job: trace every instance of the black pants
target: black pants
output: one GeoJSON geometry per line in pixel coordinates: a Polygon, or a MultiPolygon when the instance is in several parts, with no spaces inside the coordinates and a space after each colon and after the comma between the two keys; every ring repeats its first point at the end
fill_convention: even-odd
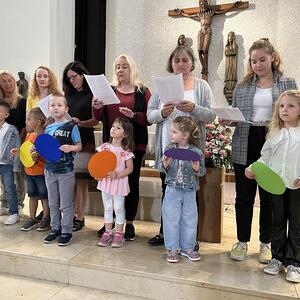
{"type": "MultiPolygon", "coordinates": [[[[255,180],[246,178],[244,174],[246,167],[257,160],[260,156],[260,152],[265,140],[266,131],[267,131],[266,127],[250,127],[248,140],[247,161],[247,166],[234,163],[234,167],[236,184],[236,204],[235,202],[236,215],[237,237],[240,242],[246,242],[250,241],[252,220],[253,216],[253,206],[255,201],[255,197],[257,189],[257,184],[255,180]]],[[[259,238],[262,243],[267,243],[271,242],[272,221],[271,198],[270,194],[259,187],[260,205],[259,229],[260,233],[259,238]]]]}
{"type": "Polygon", "coordinates": [[[134,221],[137,211],[139,200],[139,184],[140,174],[142,163],[143,157],[146,151],[142,150],[134,150],[133,152],[135,156],[133,160],[133,171],[128,177],[129,182],[130,192],[125,198],[125,217],[127,221],[134,221]]]}
{"type": "Polygon", "coordinates": [[[272,209],[273,215],[272,238],[271,246],[272,252],[272,257],[282,262],[285,266],[292,265],[300,267],[300,189],[295,190],[287,189],[283,195],[272,195],[272,209]]]}

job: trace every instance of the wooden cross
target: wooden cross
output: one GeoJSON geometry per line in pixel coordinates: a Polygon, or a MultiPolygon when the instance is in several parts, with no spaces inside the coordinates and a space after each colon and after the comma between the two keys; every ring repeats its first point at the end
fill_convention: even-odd
{"type": "Polygon", "coordinates": [[[194,19],[199,20],[200,24],[200,29],[198,33],[197,42],[197,49],[200,61],[202,65],[202,78],[208,81],[208,54],[212,33],[211,25],[213,16],[215,15],[224,14],[229,11],[232,11],[241,9],[245,9],[249,8],[249,1],[241,2],[243,1],[238,1],[234,3],[229,3],[217,5],[210,5],[207,0],[199,0],[199,7],[188,8],[168,10],[168,16],[173,17],[186,17],[194,19]]]}

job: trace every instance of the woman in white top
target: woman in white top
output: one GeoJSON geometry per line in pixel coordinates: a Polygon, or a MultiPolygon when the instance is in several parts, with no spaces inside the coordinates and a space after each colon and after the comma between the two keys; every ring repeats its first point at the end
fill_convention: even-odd
{"type": "MultiPolygon", "coordinates": [[[[300,90],[290,90],[281,94],[275,105],[274,113],[267,138],[261,152],[261,156],[259,160],[270,167],[274,171],[281,176],[287,188],[284,194],[280,195],[272,195],[272,206],[273,218],[271,248],[272,250],[272,259],[268,265],[263,271],[274,276],[286,267],[287,271],[286,280],[294,282],[300,282],[300,90]]],[[[245,171],[245,176],[251,179],[255,177],[249,166],[245,171]]]]}

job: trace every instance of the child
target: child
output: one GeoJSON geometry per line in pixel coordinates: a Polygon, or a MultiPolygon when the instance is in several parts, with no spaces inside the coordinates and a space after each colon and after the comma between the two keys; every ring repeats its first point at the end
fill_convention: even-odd
{"type": "MultiPolygon", "coordinates": [[[[283,195],[272,195],[272,211],[273,217],[271,246],[272,254],[272,258],[267,267],[264,268],[264,272],[272,275],[276,275],[282,270],[287,269],[286,280],[293,282],[300,282],[300,181],[300,90],[290,90],[282,93],[276,103],[267,139],[261,151],[261,156],[259,160],[270,167],[274,171],[281,176],[287,188],[283,195]]],[[[245,171],[245,176],[251,179],[256,178],[249,166],[245,171]]]]}
{"type": "Polygon", "coordinates": [[[199,141],[199,130],[196,123],[191,117],[181,116],[175,118],[171,126],[171,139],[172,145],[167,147],[167,149],[174,148],[178,148],[187,149],[195,152],[200,155],[202,161],[190,161],[174,159],[163,156],[161,164],[163,170],[166,174],[165,184],[167,185],[163,202],[162,209],[165,246],[167,250],[167,262],[178,262],[178,253],[192,261],[196,261],[200,260],[200,256],[198,252],[193,250],[196,238],[198,218],[196,199],[196,192],[199,188],[199,176],[205,175],[204,157],[200,149],[197,148],[199,141]]]}
{"type": "MultiPolygon", "coordinates": [[[[34,147],[29,151],[35,163],[32,167],[24,167],[26,178],[27,190],[29,198],[29,218],[24,224],[21,229],[23,231],[29,231],[36,226],[38,222],[37,229],[39,231],[45,231],[49,228],[50,222],[47,189],[45,181],[44,172],[44,160],[35,152],[34,147]],[[36,213],[39,199],[41,199],[43,208],[43,217],[39,224],[36,217],[36,213]]],[[[26,119],[26,128],[27,134],[25,140],[34,143],[37,137],[44,132],[43,127],[46,119],[40,108],[32,108],[28,113],[26,119]]],[[[17,154],[18,150],[16,148],[11,151],[13,155],[17,154]]]]}
{"type": "Polygon", "coordinates": [[[45,177],[48,194],[51,222],[51,231],[49,235],[45,237],[44,242],[47,244],[52,243],[58,238],[58,246],[65,246],[69,244],[72,238],[73,220],[74,213],[73,208],[73,200],[75,184],[75,175],[73,168],[74,152],[78,152],[81,151],[82,146],[78,127],[74,121],[69,121],[67,114],[68,109],[66,100],[64,96],[60,94],[53,94],[53,95],[48,104],[49,111],[55,122],[46,127],[45,133],[53,136],[57,138],[61,145],[59,149],[63,152],[60,160],[53,162],[46,161],[45,168],[45,177]]]}
{"type": "Polygon", "coordinates": [[[14,163],[14,157],[10,154],[11,149],[15,148],[20,146],[20,138],[17,130],[14,126],[7,123],[5,121],[8,116],[10,111],[10,107],[8,103],[0,99],[0,175],[2,176],[3,180],[4,187],[7,194],[7,200],[9,207],[9,215],[4,223],[7,225],[11,225],[16,223],[19,221],[18,208],[18,201],[16,191],[16,187],[14,181],[13,167],[14,163]]]}
{"type": "Polygon", "coordinates": [[[109,143],[105,143],[98,147],[96,151],[108,150],[114,152],[117,158],[117,165],[115,170],[108,173],[106,177],[99,181],[97,188],[102,191],[102,197],[104,209],[104,215],[105,231],[98,243],[99,246],[107,247],[111,242],[111,246],[118,248],[122,246],[124,242],[123,234],[123,230],[125,218],[125,204],[124,206],[125,197],[129,192],[128,176],[133,170],[133,160],[134,156],[132,152],[134,143],[133,140],[133,126],[127,118],[123,117],[120,117],[115,119],[110,130],[110,139],[109,143]],[[113,215],[114,210],[116,217],[116,228],[114,236],[112,231],[113,215]]]}

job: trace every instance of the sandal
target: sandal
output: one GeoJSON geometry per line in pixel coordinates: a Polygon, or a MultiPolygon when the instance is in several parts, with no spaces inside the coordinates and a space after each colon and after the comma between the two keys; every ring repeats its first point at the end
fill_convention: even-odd
{"type": "Polygon", "coordinates": [[[73,221],[73,231],[78,231],[82,229],[85,225],[85,221],[83,217],[83,220],[75,219],[73,221]]]}
{"type": "Polygon", "coordinates": [[[166,260],[171,263],[177,263],[178,261],[178,254],[176,250],[168,250],[167,255],[167,256],[166,260]]]}
{"type": "Polygon", "coordinates": [[[200,260],[200,256],[199,252],[192,250],[185,251],[183,250],[179,253],[183,256],[188,258],[189,260],[194,261],[198,261],[200,260]]]}

